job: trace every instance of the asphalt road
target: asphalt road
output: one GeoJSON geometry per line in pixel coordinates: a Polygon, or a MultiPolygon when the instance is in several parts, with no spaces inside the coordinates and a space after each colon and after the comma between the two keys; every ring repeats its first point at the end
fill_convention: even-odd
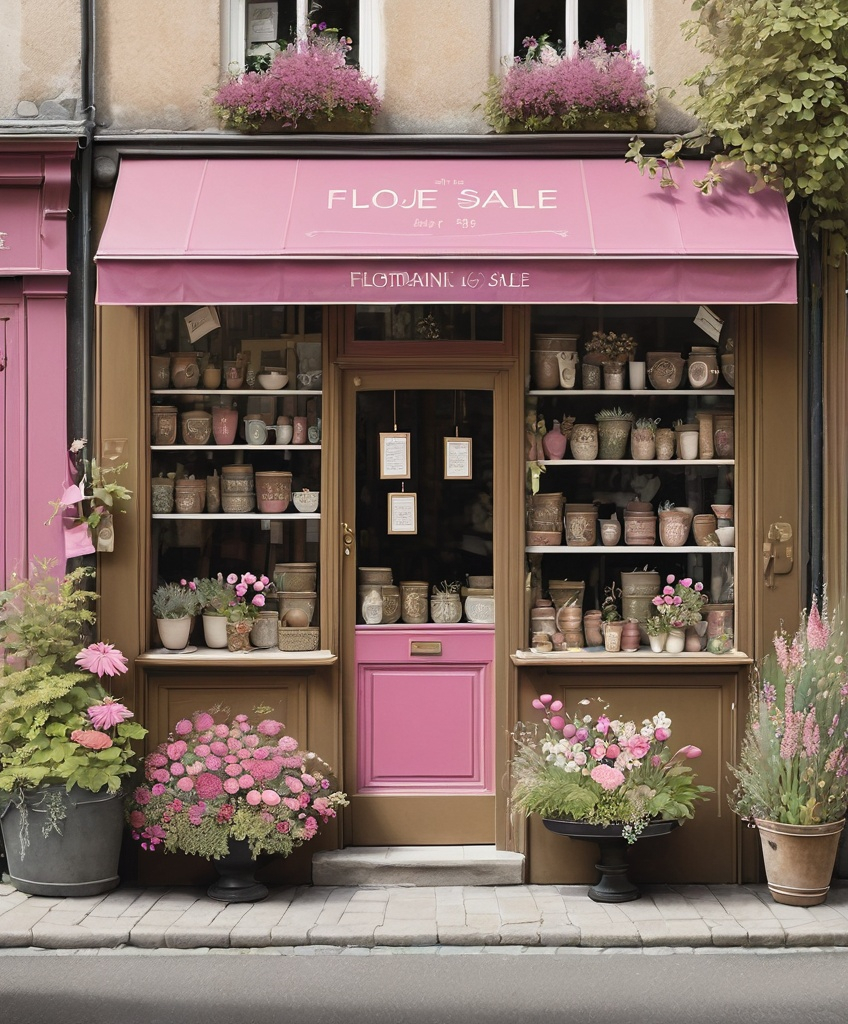
{"type": "Polygon", "coordinates": [[[616,1020],[636,1024],[845,1024],[848,1019],[848,951],[694,953],[661,951],[646,952],[458,953],[326,953],[319,951],[283,955],[265,952],[175,953],[160,950],[146,955],[125,951],[95,955],[51,953],[0,955],[0,1021],[4,1024],[89,1024],[255,1024],[337,1024],[572,1024],[604,1024],[616,1020]]]}

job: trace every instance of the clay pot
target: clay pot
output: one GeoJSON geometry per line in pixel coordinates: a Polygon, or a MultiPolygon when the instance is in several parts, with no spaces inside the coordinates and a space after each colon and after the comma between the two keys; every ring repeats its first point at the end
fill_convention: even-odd
{"type": "Polygon", "coordinates": [[[660,593],[660,574],[656,571],[637,570],[630,572],[621,572],[622,604],[622,613],[626,619],[635,619],[643,626],[654,610],[652,599],[660,593]]]}
{"type": "Polygon", "coordinates": [[[660,544],[665,547],[680,547],[686,545],[693,517],[693,509],[685,507],[677,507],[667,510],[658,510],[660,544]]]}
{"type": "Polygon", "coordinates": [[[581,580],[567,580],[551,579],[548,583],[548,592],[555,609],[558,610],[564,606],[582,608],[585,586],[585,582],[581,580]]]}
{"type": "Polygon", "coordinates": [[[157,445],[172,445],[176,442],[177,432],[177,406],[163,405],[151,407],[151,424],[152,444],[157,445]]]}
{"type": "Polygon", "coordinates": [[[604,641],[601,626],[601,618],[602,614],[600,610],[594,610],[585,613],[583,621],[586,645],[591,647],[602,646],[604,641]]]}
{"type": "Polygon", "coordinates": [[[205,389],[214,390],[219,389],[222,381],[222,372],[221,368],[209,365],[203,370],[202,377],[202,384],[205,389]]]}
{"type": "Polygon", "coordinates": [[[648,378],[655,389],[670,390],[677,389],[681,383],[686,363],[682,356],[672,353],[649,353],[647,361],[648,368],[647,372],[648,378]]]}
{"type": "Polygon", "coordinates": [[[553,532],[561,530],[562,526],[563,504],[563,496],[561,492],[538,492],[530,497],[529,504],[527,526],[528,530],[535,531],[553,532]]]}
{"type": "Polygon", "coordinates": [[[713,347],[696,347],[692,348],[687,365],[687,374],[690,385],[694,389],[702,390],[714,388],[718,384],[719,373],[717,353],[713,347]]]}
{"type": "Polygon", "coordinates": [[[530,612],[531,632],[546,632],[549,636],[553,636],[558,630],[557,625],[557,611],[551,602],[540,598],[530,612]]]}
{"type": "Polygon", "coordinates": [[[537,333],[533,335],[533,351],[576,352],[579,335],[575,334],[559,333],[537,333]]]}
{"type": "Polygon", "coordinates": [[[560,421],[555,419],[553,422],[551,430],[547,431],[542,438],[542,446],[546,459],[551,460],[562,460],[565,454],[567,443],[567,439],[563,434],[560,428],[560,421]]]}
{"type": "Polygon", "coordinates": [[[189,410],[181,414],[181,430],[183,441],[190,445],[205,445],[209,441],[212,431],[212,413],[202,410],[189,410]]]}
{"type": "Polygon", "coordinates": [[[632,426],[632,416],[620,419],[600,418],[597,423],[598,437],[598,458],[604,460],[620,460],[625,457],[632,426]]]}
{"type": "Polygon", "coordinates": [[[253,511],[255,504],[255,487],[253,469],[250,465],[223,466],[222,473],[221,494],[222,508],[225,513],[241,513],[253,511]]]}
{"type": "Polygon", "coordinates": [[[655,431],[650,428],[638,428],[634,427],[631,432],[631,452],[633,460],[654,460],[656,456],[656,446],[655,431]]]}
{"type": "Polygon", "coordinates": [[[565,538],[567,546],[591,546],[595,544],[597,528],[598,510],[595,505],[583,504],[567,504],[565,512],[565,538]]]}
{"type": "Polygon", "coordinates": [[[306,444],[308,439],[307,422],[307,417],[303,416],[295,416],[293,420],[293,427],[292,444],[299,445],[306,444]]]}
{"type": "Polygon", "coordinates": [[[430,613],[434,623],[450,624],[459,622],[462,616],[461,594],[457,593],[446,594],[440,593],[430,597],[430,613]]]}
{"type": "Polygon", "coordinates": [[[576,386],[577,370],[579,363],[578,357],[576,351],[559,351],[557,355],[559,371],[559,382],[561,387],[565,389],[572,389],[576,386]]]}
{"type": "Polygon", "coordinates": [[[401,618],[404,623],[411,624],[422,624],[428,622],[428,584],[423,581],[400,581],[401,601],[401,618]]]}
{"type": "Polygon", "coordinates": [[[621,537],[622,530],[622,526],[617,517],[613,516],[611,519],[600,522],[600,527],[601,539],[604,546],[613,546],[618,544],[621,537]]]}
{"type": "Polygon", "coordinates": [[[571,452],[574,458],[581,461],[590,461],[597,458],[599,445],[598,438],[598,428],[596,424],[585,424],[575,423],[572,429],[570,441],[571,452]]]}
{"type": "Polygon", "coordinates": [[[722,459],[733,459],[734,447],[734,428],[733,413],[714,413],[714,440],[716,457],[722,459]]]}
{"type": "Polygon", "coordinates": [[[583,390],[601,390],[603,377],[602,372],[602,357],[594,353],[590,353],[585,356],[581,365],[581,377],[583,390]]]}
{"type": "Polygon", "coordinates": [[[245,368],[241,359],[236,360],[225,360],[223,363],[223,375],[226,386],[230,389],[238,389],[243,387],[245,368]]]}
{"type": "Polygon", "coordinates": [[[834,822],[806,825],[793,825],[754,818],[759,831],[768,887],[773,900],[779,904],[807,907],[819,905],[826,900],[832,877],[841,835],[845,822],[844,818],[834,822]]]}
{"type": "Polygon", "coordinates": [[[151,479],[151,511],[155,514],[168,514],[173,511],[174,503],[174,479],[169,477],[156,477],[151,479]]]}
{"type": "Polygon", "coordinates": [[[692,531],[697,545],[701,546],[705,546],[706,538],[715,531],[717,524],[717,520],[714,514],[701,514],[693,516],[692,527],[692,531]]]}
{"type": "Polygon", "coordinates": [[[656,432],[655,440],[657,460],[670,460],[673,458],[675,449],[675,433],[673,429],[669,428],[659,428],[656,432]]]}
{"type": "Polygon", "coordinates": [[[699,459],[712,459],[715,453],[714,446],[714,418],[712,412],[702,411],[698,411],[695,417],[699,427],[699,459]]]}
{"type": "Polygon", "coordinates": [[[291,499],[291,490],[292,474],[288,471],[261,471],[255,473],[256,497],[259,511],[267,513],[282,513],[287,509],[291,499]]]}
{"type": "Polygon", "coordinates": [[[259,615],[253,623],[250,634],[251,645],[260,649],[269,649],[275,647],[277,643],[278,623],[278,615],[276,611],[260,611],[259,615]]]}
{"type": "Polygon", "coordinates": [[[621,650],[621,642],[624,625],[624,621],[614,621],[602,623],[602,630],[604,638],[604,646],[607,652],[615,653],[621,650]]]}
{"type": "Polygon", "coordinates": [[[656,542],[657,516],[652,513],[629,512],[625,508],[624,517],[624,539],[625,545],[638,546],[653,546],[656,542]]]}
{"type": "Polygon", "coordinates": [[[533,378],[536,388],[542,390],[550,390],[558,387],[560,380],[559,364],[556,350],[535,350],[531,353],[533,373],[533,378]]]}
{"type": "Polygon", "coordinates": [[[199,514],[204,512],[206,497],[206,479],[182,478],[175,483],[175,512],[186,514],[199,514]]]}
{"type": "Polygon", "coordinates": [[[646,384],[646,363],[641,361],[630,361],[628,365],[629,373],[629,382],[631,390],[641,390],[645,388],[646,384]]]}
{"type": "Polygon", "coordinates": [[[621,650],[627,652],[634,652],[638,650],[641,644],[640,631],[639,624],[637,620],[628,619],[624,624],[621,635],[621,650]]]}
{"type": "Polygon", "coordinates": [[[196,388],[200,380],[200,370],[195,353],[173,353],[170,358],[170,374],[172,386],[179,389],[196,388]]]}
{"type": "Polygon", "coordinates": [[[237,408],[213,407],[212,412],[212,435],[217,445],[226,445],[235,443],[237,435],[238,423],[238,412],[237,408]]]}
{"type": "Polygon", "coordinates": [[[603,384],[605,390],[620,390],[624,389],[627,369],[626,363],[620,362],[613,360],[609,360],[603,364],[602,370],[603,376],[603,384]]]}
{"type": "Polygon", "coordinates": [[[170,358],[167,356],[150,356],[150,388],[153,390],[159,390],[168,389],[170,382],[170,358]]]}

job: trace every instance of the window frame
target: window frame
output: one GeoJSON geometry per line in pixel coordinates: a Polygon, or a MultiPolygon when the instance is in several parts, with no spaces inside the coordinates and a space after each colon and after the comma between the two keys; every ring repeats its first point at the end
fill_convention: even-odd
{"type": "MultiPolygon", "coordinates": [[[[359,64],[364,74],[379,79],[384,64],[381,7],[380,0],[359,0],[359,30],[357,39],[360,57],[359,64]]],[[[247,0],[222,0],[221,19],[221,70],[226,74],[234,63],[243,69],[246,47],[245,29],[247,0]]],[[[298,0],[298,15],[302,14],[305,25],[308,0],[298,0]]]]}
{"type": "MultiPolygon", "coordinates": [[[[630,49],[638,53],[641,61],[646,67],[650,68],[649,36],[648,27],[648,0],[627,0],[627,44],[630,49]]],[[[515,0],[498,0],[495,12],[495,51],[494,55],[496,70],[500,70],[505,58],[511,58],[515,48],[514,30],[515,0]]],[[[579,0],[561,0],[564,10],[564,38],[569,41],[569,52],[573,52],[576,48],[579,0]]],[[[592,0],[581,0],[586,3],[592,0]]]]}

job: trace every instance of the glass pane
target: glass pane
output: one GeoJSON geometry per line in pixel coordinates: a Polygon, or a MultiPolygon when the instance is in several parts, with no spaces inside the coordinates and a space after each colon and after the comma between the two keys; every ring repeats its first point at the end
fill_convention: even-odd
{"type": "Polygon", "coordinates": [[[356,341],[412,341],[416,342],[443,341],[503,341],[503,311],[500,305],[426,305],[360,305],[356,307],[355,332],[354,336],[356,341]]]}
{"type": "Polygon", "coordinates": [[[526,49],[522,41],[528,37],[538,38],[546,34],[553,45],[562,45],[565,28],[565,0],[517,0],[515,5],[514,26],[514,55],[524,57],[526,49]]]}
{"type": "MultiPolygon", "coordinates": [[[[247,56],[268,58],[271,54],[269,43],[275,43],[282,47],[295,41],[297,32],[297,0],[270,0],[266,2],[247,0],[245,7],[246,30],[245,35],[247,56]]],[[[349,63],[357,63],[359,50],[359,0],[326,0],[321,4],[313,3],[310,8],[314,24],[325,24],[328,29],[337,29],[340,34],[352,38],[353,42],[347,58],[349,63]]],[[[265,64],[249,62],[249,67],[254,70],[262,70],[265,64]]]]}
{"type": "Polygon", "coordinates": [[[604,39],[608,49],[627,43],[627,0],[594,0],[590,3],[585,0],[580,0],[578,10],[578,41],[581,46],[600,37],[604,39]]]}

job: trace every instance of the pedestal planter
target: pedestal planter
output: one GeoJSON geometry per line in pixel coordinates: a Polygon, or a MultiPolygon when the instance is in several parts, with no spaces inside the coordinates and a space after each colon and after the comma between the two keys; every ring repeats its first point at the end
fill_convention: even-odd
{"type": "Polygon", "coordinates": [[[228,855],[212,860],[219,877],[207,890],[207,896],[212,899],[224,902],[259,902],[268,896],[268,888],[254,878],[258,863],[251,853],[247,840],[236,841],[230,838],[228,855]]]}
{"type": "Polygon", "coordinates": [[[775,902],[795,906],[814,906],[824,902],[828,894],[840,836],[846,820],[816,825],[793,825],[774,822],[764,819],[754,819],[760,835],[764,862],[769,890],[775,902]]]}
{"type": "MultiPolygon", "coordinates": [[[[600,873],[600,880],[588,889],[588,897],[596,902],[615,903],[634,901],[641,897],[640,889],[628,878],[627,850],[629,845],[622,836],[622,825],[591,825],[579,822],[542,818],[545,827],[552,832],[575,839],[597,843],[600,850],[600,860],[595,866],[600,873]]],[[[649,824],[639,835],[639,840],[667,834],[679,826],[677,821],[657,821],[649,824]]]]}
{"type": "Polygon", "coordinates": [[[23,811],[27,821],[23,832],[22,809],[10,802],[0,818],[0,823],[11,882],[21,892],[50,897],[85,897],[107,892],[119,885],[118,866],[123,826],[122,794],[92,793],[74,786],[68,794],[63,786],[50,786],[26,792],[23,811]],[[64,803],[65,818],[45,834],[43,830],[51,804],[64,803]],[[28,835],[29,845],[22,844],[22,835],[28,835]]]}

